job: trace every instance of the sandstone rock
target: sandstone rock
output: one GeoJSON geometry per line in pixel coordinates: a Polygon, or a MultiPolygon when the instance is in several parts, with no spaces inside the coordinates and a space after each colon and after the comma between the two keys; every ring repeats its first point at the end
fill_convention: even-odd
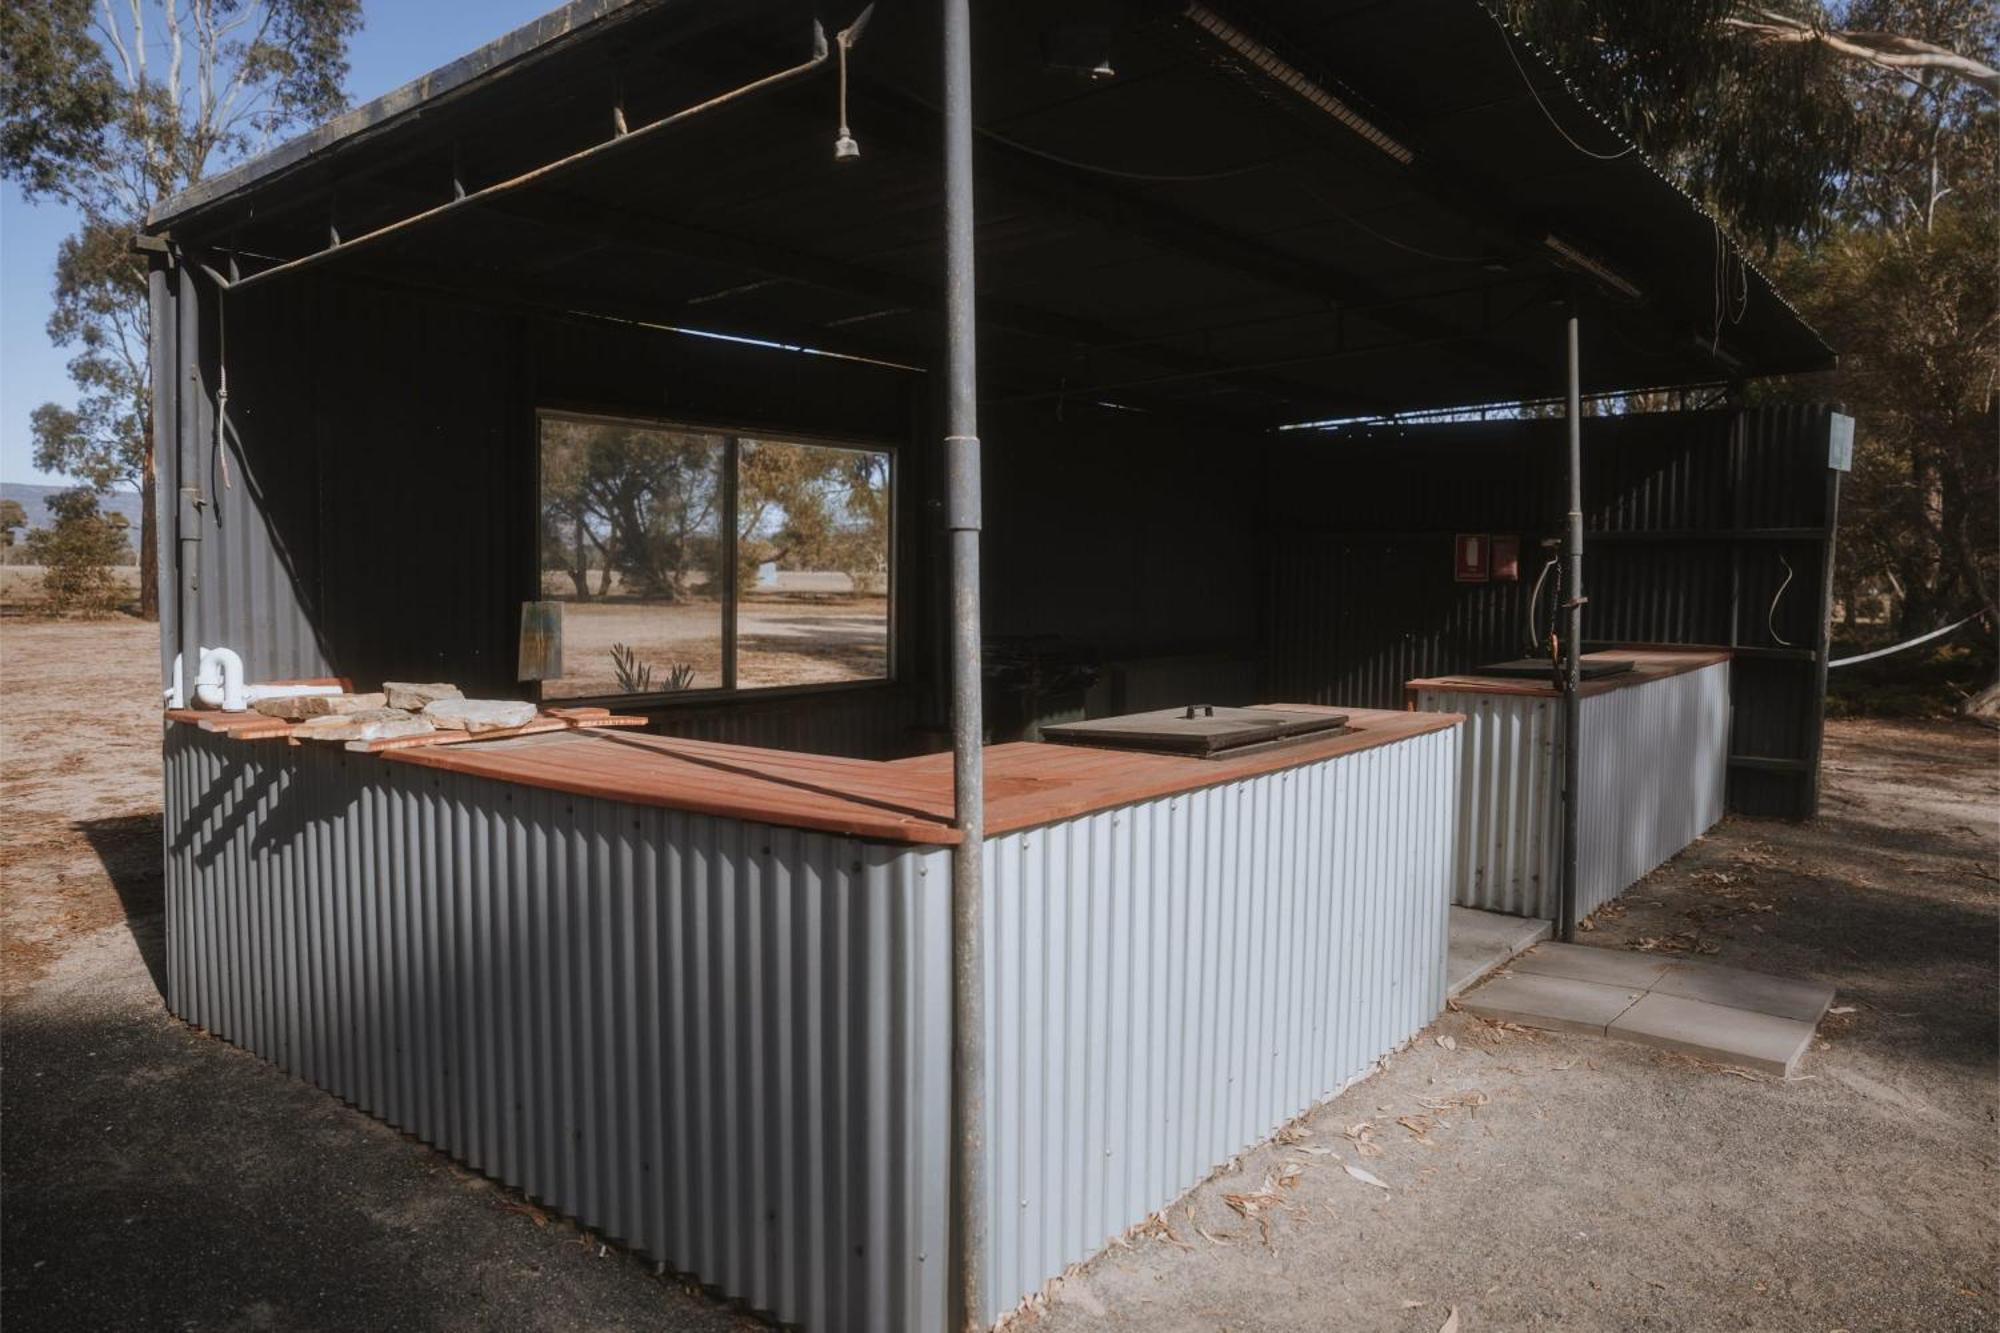
{"type": "Polygon", "coordinates": [[[525,725],[536,717],[539,708],[532,702],[497,700],[441,699],[424,706],[423,715],[440,730],[460,730],[472,733],[509,729],[525,725]]]}
{"type": "Polygon", "coordinates": [[[292,731],[293,737],[304,740],[337,741],[368,740],[426,734],[436,729],[430,721],[400,709],[379,707],[365,711],[341,715],[326,715],[303,722],[292,731]]]}
{"type": "Polygon", "coordinates": [[[383,684],[389,706],[419,712],[435,700],[463,698],[462,691],[455,685],[443,682],[421,683],[388,681],[383,684]]]}
{"type": "Polygon", "coordinates": [[[382,708],[387,701],[384,694],[378,692],[363,694],[307,695],[260,700],[251,705],[253,710],[264,715],[290,721],[302,721],[310,718],[333,715],[348,715],[382,708]]]}

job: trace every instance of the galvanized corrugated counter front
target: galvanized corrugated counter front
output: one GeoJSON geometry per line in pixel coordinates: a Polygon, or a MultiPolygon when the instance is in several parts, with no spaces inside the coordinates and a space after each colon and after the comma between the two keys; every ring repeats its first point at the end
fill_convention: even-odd
{"type": "MultiPolygon", "coordinates": [[[[948,847],[934,842],[850,837],[594,796],[317,746],[238,740],[175,723],[165,737],[169,1000],[174,1011],[657,1261],[781,1319],[815,1329],[942,1327],[949,1294],[950,968],[948,847]]],[[[1397,740],[1024,827],[1007,823],[986,844],[991,1309],[994,1319],[1410,1037],[1441,1008],[1458,728],[1407,728],[1397,740]]],[[[531,750],[467,746],[493,764],[531,750]]]]}
{"type": "Polygon", "coordinates": [[[175,1012],[651,1258],[783,1319],[815,1329],[940,1327],[948,1277],[949,877],[945,848],[867,842],[519,786],[309,746],[241,742],[171,724],[166,739],[168,1001],[175,1012]]]}
{"type": "Polygon", "coordinates": [[[991,1319],[1159,1210],[1231,1158],[1363,1074],[1443,1009],[1458,727],[1341,757],[987,840],[988,1157],[991,1319]]]}
{"type": "MultiPolygon", "coordinates": [[[[1650,663],[1631,676],[1586,683],[1581,701],[1582,738],[1576,919],[1586,917],[1710,829],[1723,816],[1730,726],[1729,662],[1727,653],[1650,651],[1629,654],[1650,663]]],[[[1457,851],[1452,870],[1452,901],[1457,905],[1554,920],[1559,910],[1562,714],[1560,693],[1536,683],[1452,676],[1410,682],[1409,697],[1415,709],[1462,714],[1466,719],[1457,798],[1457,851]]]]}

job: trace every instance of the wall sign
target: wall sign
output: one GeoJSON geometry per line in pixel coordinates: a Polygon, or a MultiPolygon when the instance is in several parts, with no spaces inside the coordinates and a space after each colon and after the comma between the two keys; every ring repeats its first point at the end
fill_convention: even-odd
{"type": "Polygon", "coordinates": [[[1458,534],[1454,540],[1454,578],[1460,582],[1487,582],[1490,577],[1490,541],[1487,534],[1458,534]]]}

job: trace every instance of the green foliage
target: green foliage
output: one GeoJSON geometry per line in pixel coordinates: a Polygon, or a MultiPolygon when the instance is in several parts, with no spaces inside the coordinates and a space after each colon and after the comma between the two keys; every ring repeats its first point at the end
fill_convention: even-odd
{"type": "Polygon", "coordinates": [[[754,580],[758,566],[769,561],[782,569],[839,571],[851,575],[857,586],[887,573],[889,513],[888,456],[882,453],[789,443],[745,441],[741,447],[739,514],[739,581],[746,589],[754,580]]]}
{"type": "Polygon", "coordinates": [[[16,545],[16,533],[28,526],[28,518],[24,508],[18,501],[11,499],[0,500],[0,547],[11,548],[16,545]]]}
{"type": "Polygon", "coordinates": [[[1994,210],[1976,198],[1936,209],[1930,228],[1848,228],[1813,249],[1788,254],[1782,275],[1807,315],[1842,352],[1840,367],[1810,391],[1839,400],[1858,419],[1854,469],[1843,490],[1840,580],[1849,597],[1862,577],[1881,577],[1901,591],[1902,629],[1915,634],[2000,597],[2000,527],[1993,498],[2000,493],[2000,468],[1996,468],[1996,373],[2000,373],[2000,307],[1992,275],[2000,234],[1994,210]]]}
{"type": "Polygon", "coordinates": [[[653,666],[640,661],[634,649],[622,643],[614,643],[610,651],[619,692],[631,694],[684,692],[693,686],[696,669],[690,664],[681,663],[670,666],[664,682],[655,690],[653,666]]]}
{"type": "Polygon", "coordinates": [[[568,570],[579,598],[589,597],[588,572],[595,565],[601,572],[597,596],[607,595],[614,571],[626,592],[675,602],[690,597],[694,575],[718,570],[722,443],[716,436],[629,424],[551,418],[542,427],[543,567],[568,570]]]}
{"type": "Polygon", "coordinates": [[[623,643],[614,643],[610,650],[616,679],[620,692],[633,694],[650,692],[653,679],[653,671],[650,665],[641,662],[632,648],[623,643]]]}
{"type": "MultiPolygon", "coordinates": [[[[1768,250],[1784,237],[1813,233],[1825,225],[1858,142],[1861,128],[1837,58],[1822,46],[1762,47],[1734,38],[1724,23],[1745,8],[1736,0],[1504,0],[1495,7],[1538,46],[1652,158],[1768,250]]],[[[1803,12],[1817,12],[1817,5],[1793,6],[1803,12]]]]}
{"type": "Polygon", "coordinates": [[[145,0],[99,6],[87,0],[29,0],[0,6],[0,170],[31,199],[52,199],[77,210],[81,226],[59,249],[49,334],[54,344],[75,349],[68,368],[79,393],[75,409],[44,403],[32,416],[37,465],[102,490],[130,484],[145,497],[141,553],[142,611],[154,612],[155,591],[146,272],[128,244],[153,206],[215,170],[342,109],[346,43],[360,25],[360,0],[145,0]]]}
{"type": "Polygon", "coordinates": [[[112,570],[127,561],[131,554],[126,525],[116,517],[100,513],[96,493],[86,489],[74,489],[51,496],[46,502],[56,519],[52,526],[29,533],[26,544],[31,557],[43,567],[42,588],[44,607],[54,614],[102,613],[117,609],[124,597],[112,570]]]}
{"type": "MultiPolygon", "coordinates": [[[[653,599],[683,600],[696,594],[698,575],[703,595],[715,596],[725,553],[721,538],[723,442],[720,436],[625,423],[549,418],[542,423],[542,569],[565,574],[577,600],[606,596],[613,590],[653,599]]],[[[860,581],[887,573],[889,512],[888,456],[883,453],[786,442],[743,440],[739,449],[738,498],[739,588],[752,584],[758,565],[770,561],[788,569],[843,571],[860,581]]]]}

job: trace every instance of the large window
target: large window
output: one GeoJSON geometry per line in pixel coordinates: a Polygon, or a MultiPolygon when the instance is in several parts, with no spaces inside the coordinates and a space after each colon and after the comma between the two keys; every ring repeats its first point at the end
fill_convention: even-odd
{"type": "Polygon", "coordinates": [[[543,682],[545,699],[828,684],[883,679],[889,674],[891,455],[879,449],[548,412],[540,418],[541,596],[562,603],[563,675],[543,682]]]}

